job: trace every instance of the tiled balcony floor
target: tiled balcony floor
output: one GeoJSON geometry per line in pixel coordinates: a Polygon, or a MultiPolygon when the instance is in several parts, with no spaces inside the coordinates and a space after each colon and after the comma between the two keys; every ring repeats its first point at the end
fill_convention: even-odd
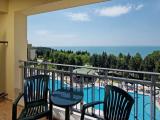
{"type": "MultiPolygon", "coordinates": [[[[12,102],[7,100],[0,100],[0,120],[12,120],[12,102]]],[[[55,107],[54,106],[53,116],[54,116],[59,120],[63,120],[65,119],[64,114],[65,116],[65,113],[63,109],[58,109],[55,107]]],[[[72,114],[70,117],[71,120],[78,120],[80,119],[80,115],[72,114]]],[[[22,109],[22,107],[18,106],[17,111],[18,116],[19,114],[22,109]]],[[[95,120],[92,118],[87,118],[89,119],[84,119],[87,120],[95,120]]],[[[45,116],[44,118],[40,119],[41,120],[47,120],[45,116]]],[[[55,120],[57,119],[52,119],[55,120]]]]}
{"type": "MultiPolygon", "coordinates": [[[[0,100],[0,120],[12,120],[12,102],[11,102],[7,100],[0,100]]],[[[17,110],[18,116],[19,114],[22,109],[23,108],[19,106],[18,105],[17,110]]],[[[46,120],[46,118],[42,118],[41,120],[46,120]]]]}
{"type": "MultiPolygon", "coordinates": [[[[0,103],[0,120],[11,120],[12,118],[12,102],[5,100],[1,100],[0,103]]],[[[19,114],[19,110],[20,112],[22,108],[20,107],[18,107],[18,112],[19,114]]]]}

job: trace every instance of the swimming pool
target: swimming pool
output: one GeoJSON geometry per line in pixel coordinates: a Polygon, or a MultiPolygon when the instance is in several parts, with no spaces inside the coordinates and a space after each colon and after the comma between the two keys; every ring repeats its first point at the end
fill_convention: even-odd
{"type": "MultiPolygon", "coordinates": [[[[104,98],[104,88],[94,87],[94,90],[93,87],[87,87],[89,88],[84,88],[84,98],[83,98],[86,103],[88,103],[94,101],[103,100],[104,98]],[[93,99],[92,95],[92,92],[96,93],[95,94],[94,100],[91,99],[93,99]]],[[[144,101],[145,99],[144,108],[145,106],[144,111],[144,120],[150,120],[150,96],[146,95],[144,95],[144,101]]],[[[143,95],[139,94],[138,95],[138,120],[142,120],[143,118],[143,95]]],[[[130,120],[134,120],[134,108],[135,106],[133,105],[130,117],[130,120]]],[[[158,108],[156,108],[156,120],[158,120],[158,118],[160,115],[160,110],[159,112],[158,108]]],[[[97,105],[96,104],[95,109],[98,109],[103,110],[103,105],[97,105]]],[[[129,92],[129,93],[134,99],[134,93],[129,92]]]]}
{"type": "MultiPolygon", "coordinates": [[[[85,103],[89,103],[93,101],[97,101],[105,99],[104,98],[104,88],[102,87],[90,87],[82,89],[84,90],[84,95],[83,100],[85,103]],[[94,96],[95,95],[93,99],[92,94],[92,92],[94,92],[94,96]]],[[[150,96],[146,95],[144,95],[144,101],[145,99],[144,108],[144,120],[150,120],[150,96]]],[[[143,95],[139,94],[137,94],[138,96],[138,120],[142,120],[143,118],[143,95]]],[[[61,85],[61,81],[60,80],[56,80],[55,83],[55,87],[54,85],[55,90],[59,89],[61,85]]],[[[133,105],[130,117],[130,120],[134,120],[134,110],[135,105],[133,105]]],[[[158,118],[160,115],[160,109],[159,111],[157,107],[156,109],[156,120],[158,120],[158,118]]],[[[97,105],[96,104],[95,109],[100,110],[98,109],[103,110],[103,105],[97,105]]],[[[49,86],[50,90],[52,88],[51,81],[49,86]]],[[[134,93],[132,93],[130,92],[129,94],[134,97],[134,93]]],[[[68,85],[64,84],[65,87],[68,85]]]]}

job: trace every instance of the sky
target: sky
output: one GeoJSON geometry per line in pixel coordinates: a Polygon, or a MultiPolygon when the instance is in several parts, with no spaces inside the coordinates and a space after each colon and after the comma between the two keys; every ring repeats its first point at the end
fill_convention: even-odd
{"type": "Polygon", "coordinates": [[[160,0],[110,0],[112,1],[99,3],[77,7],[45,13],[40,14],[36,15],[28,16],[27,20],[28,24],[27,29],[28,33],[27,34],[28,43],[30,43],[34,46],[43,46],[47,47],[62,46],[160,46],[160,0]]]}

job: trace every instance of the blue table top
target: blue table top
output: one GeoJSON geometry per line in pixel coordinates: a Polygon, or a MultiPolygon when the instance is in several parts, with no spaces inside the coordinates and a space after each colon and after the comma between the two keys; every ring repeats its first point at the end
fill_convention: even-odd
{"type": "Polygon", "coordinates": [[[71,89],[59,89],[55,91],[54,91],[52,95],[51,96],[51,102],[55,105],[60,107],[64,107],[64,108],[73,106],[79,103],[83,98],[83,92],[79,90],[73,89],[69,90],[71,89]]]}

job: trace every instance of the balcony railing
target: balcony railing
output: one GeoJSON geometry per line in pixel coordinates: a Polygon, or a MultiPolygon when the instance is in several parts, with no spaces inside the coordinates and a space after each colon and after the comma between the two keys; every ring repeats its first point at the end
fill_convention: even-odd
{"type": "MultiPolygon", "coordinates": [[[[73,111],[80,112],[82,105],[86,103],[93,102],[91,101],[103,100],[104,96],[104,86],[105,84],[109,84],[120,87],[121,88],[128,92],[134,98],[135,102],[132,108],[131,114],[130,116],[130,120],[158,120],[160,116],[160,73],[147,72],[141,71],[137,71],[125,70],[105,68],[93,67],[82,66],[70,65],[51,63],[42,62],[42,63],[30,61],[20,61],[22,70],[23,70],[23,76],[24,78],[30,76],[40,74],[48,74],[50,77],[50,84],[49,86],[52,92],[62,87],[66,87],[69,86],[78,88],[83,87],[84,97],[82,102],[72,108],[73,111]]],[[[98,118],[103,118],[103,106],[99,105],[94,108],[89,108],[86,113],[90,116],[98,118]]]]}

